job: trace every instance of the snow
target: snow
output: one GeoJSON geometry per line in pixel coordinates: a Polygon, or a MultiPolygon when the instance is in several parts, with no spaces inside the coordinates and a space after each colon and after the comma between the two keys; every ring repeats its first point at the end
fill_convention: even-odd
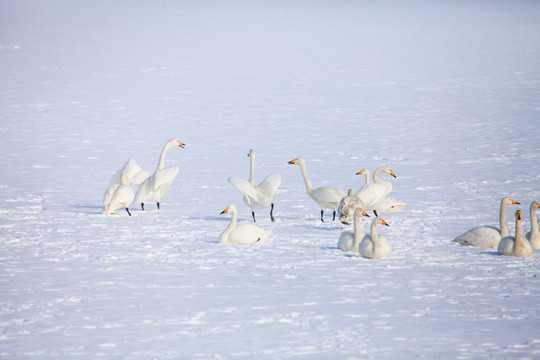
{"type": "Polygon", "coordinates": [[[539,250],[529,258],[498,257],[495,250],[463,247],[450,240],[476,225],[497,225],[499,200],[507,194],[522,204],[508,207],[508,224],[513,233],[513,213],[519,208],[525,211],[524,231],[529,230],[529,202],[540,199],[540,21],[540,3],[531,1],[427,2],[280,1],[178,2],[160,1],[0,1],[0,167],[0,357],[8,359],[108,358],[173,359],[385,359],[418,358],[480,359],[540,357],[539,250]],[[329,185],[358,189],[363,183],[354,173],[388,164],[396,174],[391,196],[410,205],[404,212],[381,214],[391,226],[378,229],[392,243],[392,256],[372,261],[335,248],[340,232],[351,228],[330,220],[320,223],[318,206],[307,196],[299,169],[286,162],[302,155],[314,186],[329,185]],[[151,202],[143,212],[134,204],[131,217],[121,210],[109,217],[101,215],[102,195],[112,175],[131,156],[149,173],[154,170],[164,143],[173,136],[186,143],[186,148],[169,150],[165,165],[181,167],[159,212],[151,202]],[[248,179],[248,149],[256,149],[255,183],[274,171],[282,176],[272,223],[267,210],[257,211],[257,225],[273,233],[265,243],[242,246],[217,244],[218,237],[230,220],[219,213],[229,204],[237,204],[241,223],[250,223],[251,216],[240,195],[226,180],[230,176],[248,179]]]}

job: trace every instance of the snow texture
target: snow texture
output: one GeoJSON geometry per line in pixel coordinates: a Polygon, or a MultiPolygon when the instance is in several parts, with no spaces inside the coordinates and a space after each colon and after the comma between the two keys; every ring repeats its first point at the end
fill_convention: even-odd
{"type": "Polygon", "coordinates": [[[538,249],[530,258],[498,257],[496,250],[460,246],[450,240],[476,225],[498,225],[498,204],[505,194],[522,203],[508,207],[508,224],[513,234],[515,209],[524,210],[524,232],[529,230],[528,204],[540,198],[540,2],[536,1],[213,1],[0,1],[0,280],[0,358],[7,359],[528,359],[540,358],[540,256],[538,249]],[[329,185],[357,189],[364,183],[354,173],[388,164],[397,175],[391,196],[410,204],[403,212],[380,214],[391,226],[377,228],[393,245],[389,258],[370,260],[335,248],[340,232],[351,228],[332,220],[328,210],[322,224],[318,205],[307,196],[299,169],[286,161],[302,156],[314,186],[329,185]],[[173,136],[187,145],[169,150],[165,166],[181,168],[159,210],[152,203],[131,206],[132,217],[120,209],[110,216],[101,215],[103,193],[112,175],[130,157],[152,174],[164,143],[173,136]],[[219,213],[229,204],[237,204],[240,224],[253,222],[240,194],[226,179],[231,176],[247,179],[249,171],[248,149],[256,149],[255,183],[274,171],[283,177],[275,202],[275,224],[270,221],[268,209],[257,211],[257,225],[273,233],[265,243],[242,246],[218,244],[217,239],[231,218],[219,213]]]}

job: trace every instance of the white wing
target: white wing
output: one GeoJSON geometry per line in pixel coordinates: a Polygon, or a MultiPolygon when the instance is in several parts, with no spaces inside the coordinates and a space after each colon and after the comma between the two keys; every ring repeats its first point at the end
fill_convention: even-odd
{"type": "Polygon", "coordinates": [[[153,181],[153,189],[156,190],[162,186],[165,185],[170,185],[178,173],[180,168],[176,167],[169,167],[171,168],[160,169],[162,170],[157,170],[152,177],[153,181]]]}
{"type": "Polygon", "coordinates": [[[257,199],[258,195],[257,189],[247,181],[242,179],[233,177],[229,177],[228,180],[236,189],[248,197],[252,198],[253,199],[257,199]]]}
{"type": "Polygon", "coordinates": [[[278,173],[273,173],[266,177],[258,186],[259,190],[267,196],[271,198],[275,196],[277,189],[280,186],[281,182],[281,177],[278,173]]]}
{"type": "Polygon", "coordinates": [[[120,169],[118,169],[109,182],[108,187],[116,184],[120,184],[120,178],[122,173],[126,173],[129,177],[130,183],[140,185],[147,179],[151,176],[151,174],[143,170],[137,163],[134,159],[130,158],[124,164],[120,169]]]}

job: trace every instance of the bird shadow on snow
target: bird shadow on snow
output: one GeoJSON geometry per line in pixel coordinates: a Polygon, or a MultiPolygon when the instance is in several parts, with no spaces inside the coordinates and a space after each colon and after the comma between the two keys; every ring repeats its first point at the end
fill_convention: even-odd
{"type": "Polygon", "coordinates": [[[76,204],[75,204],[70,205],[72,208],[77,209],[77,211],[73,211],[78,213],[97,214],[101,214],[102,212],[103,206],[99,205],[76,204]]]}

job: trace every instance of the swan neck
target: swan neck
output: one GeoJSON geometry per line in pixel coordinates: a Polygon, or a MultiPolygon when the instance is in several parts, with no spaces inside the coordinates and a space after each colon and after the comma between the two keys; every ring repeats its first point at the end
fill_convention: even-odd
{"type": "Polygon", "coordinates": [[[500,210],[500,227],[501,237],[504,237],[509,236],[509,232],[508,227],[506,221],[506,205],[502,202],[501,201],[500,210]]]}
{"type": "Polygon", "coordinates": [[[255,157],[256,156],[252,155],[250,157],[250,168],[249,183],[252,185],[254,185],[254,173],[255,157]]]}
{"type": "Polygon", "coordinates": [[[313,190],[313,188],[310,180],[307,174],[306,167],[305,169],[305,164],[301,163],[300,166],[300,167],[305,184],[308,194],[311,194],[313,190]]]}
{"type": "Polygon", "coordinates": [[[370,232],[371,238],[374,244],[379,242],[379,237],[376,231],[376,224],[377,226],[376,220],[374,220],[371,225],[370,232]]]}
{"type": "Polygon", "coordinates": [[[231,219],[229,224],[225,230],[223,232],[221,236],[222,237],[226,239],[230,236],[229,235],[236,226],[237,220],[237,211],[231,209],[231,219]]]}
{"type": "Polygon", "coordinates": [[[164,168],[165,158],[167,152],[174,144],[174,142],[167,142],[164,146],[161,152],[158,164],[157,169],[162,169],[164,168]]]}
{"type": "Polygon", "coordinates": [[[354,219],[354,241],[355,243],[359,243],[362,239],[361,240],[362,236],[360,224],[360,215],[357,215],[355,212],[354,219]]]}
{"type": "Polygon", "coordinates": [[[531,232],[531,237],[533,233],[537,233],[539,232],[538,223],[536,217],[536,210],[538,206],[537,207],[536,203],[532,203],[530,208],[530,212],[531,232]]]}
{"type": "Polygon", "coordinates": [[[364,174],[365,176],[365,183],[366,185],[371,183],[370,173],[369,170],[365,170],[364,174]]]}

